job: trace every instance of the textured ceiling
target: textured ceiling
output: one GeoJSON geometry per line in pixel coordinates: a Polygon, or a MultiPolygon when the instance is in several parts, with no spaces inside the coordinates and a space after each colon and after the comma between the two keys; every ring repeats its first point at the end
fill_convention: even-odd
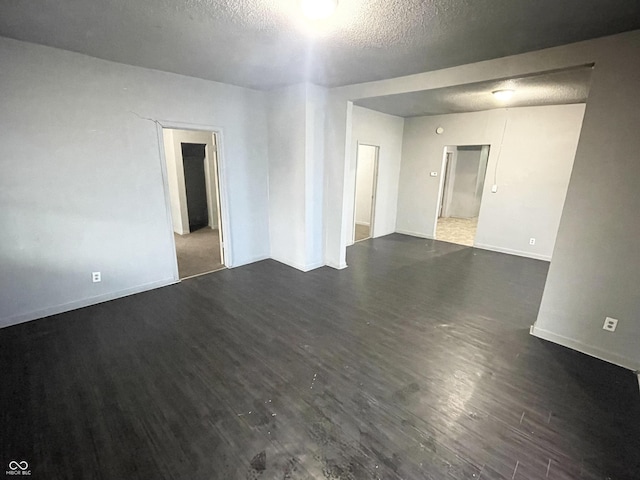
{"type": "Polygon", "coordinates": [[[0,35],[66,49],[109,60],[250,87],[265,89],[306,81],[327,86],[336,86],[394,77],[484,60],[640,28],[640,0],[463,0],[341,0],[335,15],[325,22],[310,25],[301,18],[297,0],[0,0],[0,35]]]}
{"type": "Polygon", "coordinates": [[[499,108],[583,103],[587,100],[590,84],[592,65],[565,70],[543,73],[536,75],[483,82],[415,92],[362,99],[353,103],[374,110],[403,117],[410,117],[480,111],[499,108]],[[501,89],[514,89],[514,96],[507,101],[499,101],[491,92],[501,89]]]}

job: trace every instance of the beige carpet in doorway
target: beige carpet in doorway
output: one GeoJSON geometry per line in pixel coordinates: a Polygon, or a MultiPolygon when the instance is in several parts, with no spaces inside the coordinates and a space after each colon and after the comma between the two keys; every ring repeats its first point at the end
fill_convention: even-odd
{"type": "Polygon", "coordinates": [[[436,234],[436,239],[442,241],[464,245],[473,246],[477,229],[478,218],[464,218],[444,217],[438,219],[436,234]]]}
{"type": "Polygon", "coordinates": [[[185,235],[174,234],[179,272],[179,277],[183,278],[217,270],[224,267],[220,259],[219,231],[206,227],[185,235]]]}
{"type": "Polygon", "coordinates": [[[366,239],[370,237],[370,227],[367,225],[360,224],[356,224],[355,227],[355,242],[366,239]]]}

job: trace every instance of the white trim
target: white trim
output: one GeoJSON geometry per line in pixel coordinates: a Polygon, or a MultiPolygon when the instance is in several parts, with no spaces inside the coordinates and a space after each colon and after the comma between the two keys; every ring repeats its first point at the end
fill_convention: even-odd
{"type": "Polygon", "coordinates": [[[62,304],[31,312],[10,317],[0,320],[0,328],[39,319],[77,309],[121,298],[146,291],[179,283],[180,282],[173,279],[165,279],[167,280],[158,281],[133,287],[115,292],[108,293],[62,304]]]}
{"type": "Polygon", "coordinates": [[[546,255],[523,251],[506,248],[502,247],[478,243],[474,243],[473,247],[476,248],[514,255],[535,259],[549,262],[551,259],[551,255],[546,255]]]}
{"type": "Polygon", "coordinates": [[[321,267],[325,265],[322,261],[309,264],[304,264],[280,258],[272,257],[272,259],[278,262],[303,272],[307,272],[321,267]]]}
{"type": "Polygon", "coordinates": [[[444,145],[443,154],[438,180],[439,184],[436,203],[435,218],[433,226],[433,237],[435,240],[437,233],[437,224],[440,217],[440,210],[442,203],[442,197],[444,193],[445,185],[445,181],[450,174],[451,166],[451,162],[447,162],[449,152],[454,158],[455,149],[450,152],[449,150],[452,146],[444,145]]]}
{"type": "Polygon", "coordinates": [[[356,220],[355,224],[358,225],[370,226],[370,223],[362,222],[357,222],[356,220]]]}
{"type": "Polygon", "coordinates": [[[256,255],[258,256],[251,257],[247,259],[243,260],[232,266],[227,266],[227,268],[236,268],[254,263],[260,261],[271,259],[272,258],[268,255],[256,255]]]}
{"type": "Polygon", "coordinates": [[[348,266],[346,263],[339,265],[334,264],[330,262],[327,262],[326,265],[327,266],[334,269],[338,270],[342,270],[347,268],[348,266]]]}
{"type": "Polygon", "coordinates": [[[534,336],[572,349],[602,360],[637,372],[640,368],[640,363],[629,358],[610,352],[602,350],[594,346],[585,344],[581,342],[547,330],[536,327],[535,324],[530,327],[530,334],[534,336]]]}
{"type": "Polygon", "coordinates": [[[304,271],[307,272],[325,266],[324,261],[320,261],[309,264],[307,264],[304,271]]]}
{"type": "Polygon", "coordinates": [[[392,233],[397,233],[410,236],[421,238],[434,240],[433,236],[428,235],[423,233],[417,232],[401,229],[397,229],[392,233]]]}

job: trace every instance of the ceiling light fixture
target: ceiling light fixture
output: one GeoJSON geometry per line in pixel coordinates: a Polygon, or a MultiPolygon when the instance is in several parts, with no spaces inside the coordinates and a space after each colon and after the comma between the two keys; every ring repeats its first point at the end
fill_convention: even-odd
{"type": "Polygon", "coordinates": [[[511,89],[499,89],[501,90],[496,90],[491,93],[499,100],[502,101],[507,101],[512,97],[515,92],[511,89]]]}
{"type": "Polygon", "coordinates": [[[338,0],[301,0],[301,8],[304,15],[311,20],[322,20],[328,18],[333,14],[337,7],[338,0]]]}

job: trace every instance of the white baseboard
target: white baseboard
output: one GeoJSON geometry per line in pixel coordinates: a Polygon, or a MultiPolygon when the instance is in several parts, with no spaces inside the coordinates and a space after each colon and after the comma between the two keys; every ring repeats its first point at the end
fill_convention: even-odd
{"type": "Polygon", "coordinates": [[[228,269],[229,268],[235,268],[239,267],[260,261],[266,260],[272,258],[268,255],[258,255],[258,256],[247,258],[249,259],[244,259],[239,262],[232,265],[226,265],[228,269]]]}
{"type": "Polygon", "coordinates": [[[137,286],[122,290],[91,297],[58,305],[22,314],[17,315],[0,320],[0,328],[6,327],[50,316],[85,307],[109,301],[154,289],[178,283],[175,279],[168,279],[137,286]]]}
{"type": "Polygon", "coordinates": [[[433,240],[434,239],[432,235],[428,235],[423,233],[400,229],[396,229],[394,233],[397,233],[416,237],[421,238],[429,239],[433,240]]]}
{"type": "Polygon", "coordinates": [[[551,256],[534,253],[501,247],[490,245],[485,244],[475,243],[473,248],[477,248],[503,253],[519,256],[546,261],[551,261],[551,256]]]}
{"type": "Polygon", "coordinates": [[[299,270],[303,272],[307,272],[326,265],[321,261],[308,264],[304,264],[284,258],[270,257],[274,260],[278,262],[299,270]]]}
{"type": "Polygon", "coordinates": [[[326,266],[339,270],[345,269],[349,266],[345,263],[347,262],[340,264],[336,264],[332,262],[326,262],[326,266]]]}
{"type": "Polygon", "coordinates": [[[626,357],[610,352],[606,351],[594,346],[585,344],[581,342],[555,333],[535,326],[535,324],[531,326],[530,334],[536,337],[564,346],[602,360],[636,372],[640,369],[640,363],[626,357]]]}
{"type": "Polygon", "coordinates": [[[302,270],[306,272],[325,266],[324,262],[323,261],[319,261],[309,264],[308,263],[305,267],[304,266],[305,270],[302,270]]]}

